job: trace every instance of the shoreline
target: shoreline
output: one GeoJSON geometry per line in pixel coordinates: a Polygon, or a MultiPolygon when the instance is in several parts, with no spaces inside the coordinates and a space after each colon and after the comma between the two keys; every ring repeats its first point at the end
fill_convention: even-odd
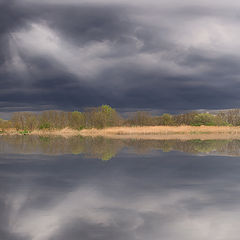
{"type": "Polygon", "coordinates": [[[90,129],[76,130],[68,128],[61,129],[57,130],[34,130],[30,132],[18,131],[15,129],[7,129],[3,132],[0,135],[14,136],[15,135],[26,135],[49,136],[59,136],[67,138],[76,136],[91,137],[102,137],[114,139],[135,139],[158,140],[165,140],[180,139],[184,140],[199,139],[203,140],[220,139],[240,139],[240,127],[218,126],[142,126],[144,127],[139,126],[135,127],[113,127],[101,129],[90,129]]]}
{"type": "Polygon", "coordinates": [[[160,140],[191,140],[198,139],[202,140],[225,139],[240,139],[240,127],[218,126],[145,126],[141,127],[140,126],[136,127],[114,127],[102,129],[85,129],[81,131],[81,136],[92,137],[104,137],[114,139],[127,139],[160,140]]]}

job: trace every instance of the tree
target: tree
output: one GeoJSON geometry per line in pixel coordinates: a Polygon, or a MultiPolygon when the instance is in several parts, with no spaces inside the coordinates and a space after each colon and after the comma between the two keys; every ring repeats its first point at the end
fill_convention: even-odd
{"type": "Polygon", "coordinates": [[[131,125],[139,126],[143,126],[152,125],[153,119],[151,115],[147,112],[143,111],[137,111],[130,120],[131,121],[129,121],[131,125]]]}
{"type": "Polygon", "coordinates": [[[240,109],[230,109],[232,110],[224,111],[219,112],[217,116],[222,120],[222,121],[235,126],[239,126],[240,124],[240,109]]]}
{"type": "Polygon", "coordinates": [[[101,128],[113,126],[117,126],[120,124],[121,120],[120,116],[117,114],[116,110],[112,108],[108,105],[102,105],[102,106],[95,108],[90,108],[86,109],[84,113],[85,119],[85,124],[87,128],[95,127],[96,128],[101,128]]]}
{"type": "Polygon", "coordinates": [[[0,127],[1,131],[5,131],[4,130],[11,127],[11,122],[7,120],[4,120],[0,118],[0,127]]]}
{"type": "Polygon", "coordinates": [[[195,115],[191,123],[191,125],[195,126],[199,126],[203,125],[210,126],[218,125],[218,122],[216,116],[213,115],[208,113],[201,113],[196,115],[195,115]]]}
{"type": "Polygon", "coordinates": [[[175,115],[173,116],[173,120],[176,126],[177,125],[191,125],[192,121],[194,118],[198,113],[199,112],[189,112],[187,113],[175,115]]]}
{"type": "Polygon", "coordinates": [[[70,126],[75,129],[81,129],[85,127],[85,117],[83,113],[76,111],[72,112],[72,113],[70,126]]]}
{"type": "Polygon", "coordinates": [[[169,126],[174,125],[174,120],[172,115],[168,114],[164,113],[166,114],[163,114],[163,115],[159,117],[159,123],[157,124],[162,125],[169,126]]]}

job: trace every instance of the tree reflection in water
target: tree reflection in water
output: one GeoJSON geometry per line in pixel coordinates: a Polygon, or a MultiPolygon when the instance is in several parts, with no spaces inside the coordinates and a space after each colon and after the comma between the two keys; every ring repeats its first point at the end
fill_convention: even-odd
{"type": "Polygon", "coordinates": [[[21,136],[0,136],[0,153],[30,154],[37,153],[51,155],[74,154],[82,154],[86,157],[94,158],[98,158],[102,160],[109,160],[124,148],[127,148],[139,154],[144,154],[154,150],[160,150],[165,152],[174,151],[179,151],[192,154],[206,154],[217,155],[240,156],[240,140],[185,140],[187,141],[179,140],[141,140],[127,139],[123,140],[111,139],[99,137],[95,138],[87,137],[72,137],[72,138],[56,137],[21,136]]]}

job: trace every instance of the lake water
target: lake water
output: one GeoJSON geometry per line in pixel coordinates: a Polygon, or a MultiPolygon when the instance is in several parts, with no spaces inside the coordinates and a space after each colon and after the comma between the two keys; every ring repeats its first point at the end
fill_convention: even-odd
{"type": "Polygon", "coordinates": [[[239,240],[240,228],[240,140],[181,141],[177,140],[163,141],[112,140],[100,138],[95,139],[76,137],[70,139],[26,136],[15,136],[11,137],[0,137],[0,240],[7,240],[154,240],[239,240]]]}

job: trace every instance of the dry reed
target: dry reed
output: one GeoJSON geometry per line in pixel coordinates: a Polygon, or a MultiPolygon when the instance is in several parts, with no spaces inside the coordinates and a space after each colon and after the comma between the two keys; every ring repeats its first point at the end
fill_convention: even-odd
{"type": "Polygon", "coordinates": [[[101,129],[85,129],[81,131],[81,135],[86,136],[91,136],[93,137],[100,136],[112,138],[124,139],[128,138],[143,139],[181,139],[185,140],[194,139],[240,139],[240,127],[218,126],[145,126],[141,127],[116,127],[101,129]]]}
{"type": "MultiPolygon", "coordinates": [[[[68,128],[57,130],[35,130],[29,133],[29,135],[50,136],[58,136],[69,137],[78,135],[95,137],[99,136],[118,139],[125,139],[129,138],[142,139],[184,139],[182,140],[197,139],[240,139],[240,127],[218,126],[144,126],[142,127],[139,126],[135,127],[114,127],[102,129],[84,129],[80,131],[68,128]]],[[[21,133],[14,129],[8,129],[0,135],[21,135],[21,133]]]]}

